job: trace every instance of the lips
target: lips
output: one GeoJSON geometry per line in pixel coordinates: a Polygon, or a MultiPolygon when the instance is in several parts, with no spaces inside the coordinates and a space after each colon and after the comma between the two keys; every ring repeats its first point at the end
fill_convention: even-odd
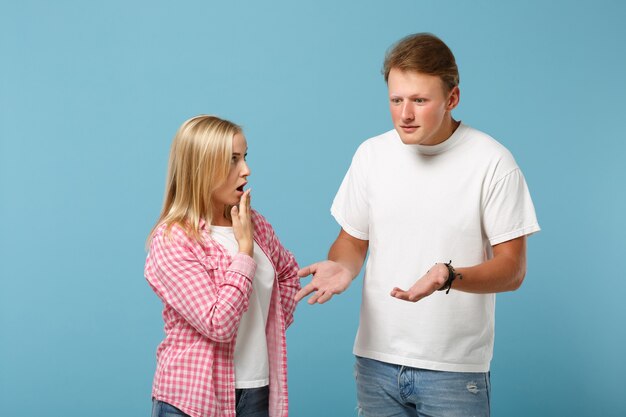
{"type": "Polygon", "coordinates": [[[244,183],[240,186],[236,188],[236,190],[243,193],[245,185],[248,184],[246,183],[248,182],[244,183]]]}
{"type": "Polygon", "coordinates": [[[405,125],[400,125],[401,129],[407,132],[413,132],[419,128],[419,126],[405,125]]]}

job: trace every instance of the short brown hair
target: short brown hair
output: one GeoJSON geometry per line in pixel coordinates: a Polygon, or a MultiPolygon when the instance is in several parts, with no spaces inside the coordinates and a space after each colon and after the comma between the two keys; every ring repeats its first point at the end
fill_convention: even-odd
{"type": "Polygon", "coordinates": [[[396,68],[403,71],[415,71],[426,74],[440,77],[444,84],[450,90],[459,84],[459,74],[454,55],[447,45],[440,39],[434,35],[429,33],[417,33],[405,37],[392,46],[386,53],[383,69],[385,81],[388,82],[389,73],[392,68],[396,68]]]}

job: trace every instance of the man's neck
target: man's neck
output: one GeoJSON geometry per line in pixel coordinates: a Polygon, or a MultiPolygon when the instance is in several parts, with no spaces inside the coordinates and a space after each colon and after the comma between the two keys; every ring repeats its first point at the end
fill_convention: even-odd
{"type": "Polygon", "coordinates": [[[434,145],[442,143],[449,139],[454,133],[459,126],[460,122],[455,120],[450,116],[444,124],[440,137],[434,145]]]}

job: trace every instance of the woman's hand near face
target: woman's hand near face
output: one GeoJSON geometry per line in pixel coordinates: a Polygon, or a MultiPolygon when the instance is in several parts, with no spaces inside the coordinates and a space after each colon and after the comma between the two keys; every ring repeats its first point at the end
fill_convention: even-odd
{"type": "Polygon", "coordinates": [[[234,234],[238,244],[240,253],[244,253],[252,257],[253,253],[253,228],[251,216],[250,201],[250,189],[245,191],[240,200],[239,206],[233,206],[231,212],[234,234]]]}

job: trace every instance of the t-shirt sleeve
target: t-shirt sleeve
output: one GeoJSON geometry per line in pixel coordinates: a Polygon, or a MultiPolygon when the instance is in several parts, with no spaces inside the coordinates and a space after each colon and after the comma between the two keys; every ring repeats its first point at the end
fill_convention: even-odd
{"type": "Polygon", "coordinates": [[[369,240],[369,206],[367,196],[367,150],[362,144],[355,154],[351,164],[344,178],[331,206],[331,214],[339,224],[345,232],[358,239],[365,240],[369,240]]]}
{"type": "Polygon", "coordinates": [[[485,234],[492,246],[526,235],[534,233],[540,230],[535,211],[525,179],[519,168],[515,168],[493,184],[490,188],[483,205],[483,221],[485,234]]]}

